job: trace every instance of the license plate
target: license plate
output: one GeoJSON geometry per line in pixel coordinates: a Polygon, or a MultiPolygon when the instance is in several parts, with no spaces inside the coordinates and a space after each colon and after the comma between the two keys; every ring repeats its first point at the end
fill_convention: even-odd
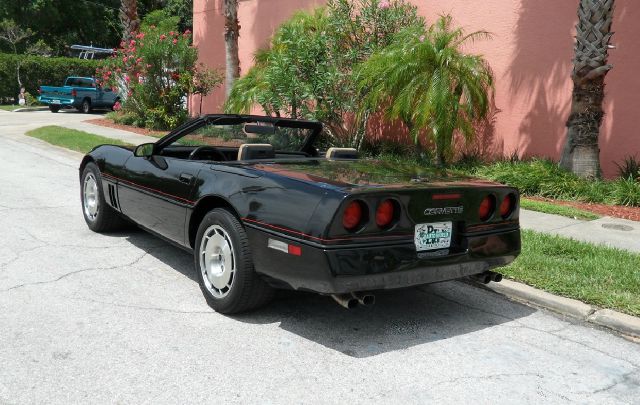
{"type": "Polygon", "coordinates": [[[451,244],[452,230],[452,224],[451,220],[446,222],[439,222],[419,224],[415,225],[415,231],[414,240],[417,251],[431,250],[449,248],[451,244]]]}
{"type": "Polygon", "coordinates": [[[61,104],[61,101],[59,100],[52,100],[52,104],[61,104]]]}

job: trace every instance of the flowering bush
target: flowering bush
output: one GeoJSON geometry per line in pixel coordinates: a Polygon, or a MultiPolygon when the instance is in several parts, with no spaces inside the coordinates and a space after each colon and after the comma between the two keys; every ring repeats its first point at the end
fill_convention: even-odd
{"type": "Polygon", "coordinates": [[[154,129],[171,129],[181,124],[187,117],[186,97],[188,93],[203,92],[202,81],[196,79],[205,76],[215,78],[207,82],[205,93],[221,83],[220,76],[208,71],[201,65],[196,65],[197,51],[191,44],[191,31],[178,32],[174,24],[143,24],[139,33],[128,42],[122,42],[106,67],[97,69],[96,76],[104,86],[109,86],[120,92],[122,113],[135,117],[134,124],[154,129]]]}

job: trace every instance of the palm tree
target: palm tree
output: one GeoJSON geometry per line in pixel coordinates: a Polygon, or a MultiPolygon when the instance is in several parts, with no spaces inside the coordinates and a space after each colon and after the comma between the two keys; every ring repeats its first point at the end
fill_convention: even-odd
{"type": "Polygon", "coordinates": [[[458,131],[469,141],[474,135],[473,122],[485,117],[489,109],[490,94],[493,90],[493,74],[482,56],[466,54],[461,51],[462,46],[469,41],[488,37],[489,33],[482,31],[465,34],[463,30],[451,28],[451,16],[443,16],[426,31],[421,27],[411,27],[399,33],[392,44],[374,55],[362,65],[358,72],[358,87],[369,107],[384,110],[388,118],[402,120],[408,128],[416,144],[420,143],[420,134],[426,130],[435,147],[436,164],[443,166],[451,153],[454,132],[458,131]]]}
{"type": "Polygon", "coordinates": [[[125,41],[132,39],[140,27],[140,20],[138,16],[137,5],[137,0],[121,0],[121,4],[119,14],[120,19],[121,23],[123,29],[122,38],[125,41]]]}
{"type": "Polygon", "coordinates": [[[578,23],[576,27],[576,35],[574,65],[572,74],[573,88],[570,116],[567,122],[567,137],[560,163],[562,167],[580,176],[594,178],[600,176],[599,151],[598,141],[599,135],[599,130],[603,115],[602,103],[604,98],[604,77],[613,66],[607,63],[609,44],[612,34],[611,29],[614,5],[614,0],[580,0],[578,11],[578,23]]]}
{"type": "Polygon", "coordinates": [[[238,40],[240,27],[238,17],[238,0],[224,0],[225,34],[224,32],[225,43],[226,67],[225,71],[226,85],[225,90],[227,98],[230,95],[234,82],[240,75],[240,66],[238,50],[238,40]]]}

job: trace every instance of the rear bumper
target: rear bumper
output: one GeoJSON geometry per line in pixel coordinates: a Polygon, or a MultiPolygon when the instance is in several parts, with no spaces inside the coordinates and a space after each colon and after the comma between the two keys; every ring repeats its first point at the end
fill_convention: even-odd
{"type": "Polygon", "coordinates": [[[413,243],[399,243],[368,247],[345,247],[329,249],[291,242],[285,237],[254,228],[247,227],[256,270],[276,286],[328,294],[407,287],[456,279],[476,274],[508,264],[516,258],[520,251],[520,229],[491,234],[467,236],[463,239],[464,250],[458,253],[444,256],[428,256],[424,253],[417,253],[413,243]],[[301,246],[303,252],[299,257],[266,247],[269,238],[301,246]]]}
{"type": "Polygon", "coordinates": [[[75,99],[63,98],[64,97],[58,98],[57,98],[46,96],[42,96],[38,97],[38,99],[41,103],[51,105],[57,105],[62,107],[69,106],[76,106],[76,104],[75,99]]]}

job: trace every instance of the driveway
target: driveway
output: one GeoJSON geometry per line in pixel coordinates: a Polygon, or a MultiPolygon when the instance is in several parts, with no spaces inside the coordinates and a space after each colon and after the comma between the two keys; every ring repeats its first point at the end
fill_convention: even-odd
{"type": "Polygon", "coordinates": [[[222,316],[209,309],[201,295],[189,255],[139,230],[102,236],[88,230],[81,216],[77,168],[81,156],[20,135],[30,127],[87,117],[73,114],[0,113],[0,398],[0,403],[209,403],[514,403],[638,403],[640,396],[640,346],[615,334],[510,301],[493,293],[457,281],[377,295],[376,307],[347,311],[325,297],[300,293],[282,293],[272,305],[258,312],[237,316],[222,316]]]}

